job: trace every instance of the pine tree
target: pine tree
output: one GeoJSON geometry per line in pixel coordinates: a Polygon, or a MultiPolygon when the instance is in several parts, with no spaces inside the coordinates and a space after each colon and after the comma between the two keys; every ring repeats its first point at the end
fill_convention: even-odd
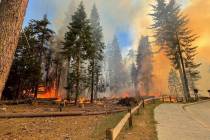
{"type": "MultiPolygon", "coordinates": [[[[82,2],[81,2],[77,10],[72,17],[72,21],[69,25],[68,28],[68,32],[66,32],[63,50],[63,54],[65,55],[67,59],[69,64],[68,69],[71,65],[71,70],[68,70],[69,74],[68,77],[72,76],[73,77],[74,77],[73,82],[70,82],[70,79],[68,79],[68,83],[75,83],[76,88],[75,103],[76,105],[81,89],[82,81],[85,81],[86,77],[86,73],[85,75],[86,70],[84,67],[84,63],[88,60],[89,56],[88,56],[91,50],[92,44],[92,36],[90,23],[85,12],[84,7],[82,2]]],[[[73,87],[68,87],[71,88],[73,87]]]]}
{"type": "Polygon", "coordinates": [[[185,46],[186,46],[184,49],[184,59],[186,70],[188,80],[190,91],[194,93],[195,94],[195,98],[198,99],[198,97],[197,93],[194,92],[195,89],[197,89],[196,84],[197,81],[201,78],[200,73],[197,69],[201,64],[202,63],[196,63],[195,61],[195,57],[197,54],[196,49],[198,48],[196,47],[191,46],[191,44],[187,44],[190,42],[186,41],[188,42],[185,42],[185,46]]]}
{"type": "Polygon", "coordinates": [[[25,14],[26,9],[28,4],[28,0],[1,0],[0,7],[0,97],[1,99],[2,92],[3,90],[8,77],[9,72],[12,64],[15,51],[17,47],[18,40],[22,25],[25,14]]]}
{"type": "Polygon", "coordinates": [[[112,43],[108,48],[107,52],[108,56],[108,68],[110,83],[110,89],[116,93],[120,90],[119,89],[123,87],[125,79],[123,77],[124,74],[123,71],[122,57],[121,52],[118,41],[116,36],[115,36],[112,43]]]}
{"type": "Polygon", "coordinates": [[[36,47],[35,48],[37,41],[33,34],[33,29],[29,27],[25,27],[24,31],[21,32],[21,36],[20,36],[17,49],[15,55],[13,63],[4,92],[3,93],[3,99],[13,99],[24,98],[28,96],[33,92],[34,92],[36,85],[36,81],[39,81],[41,78],[41,68],[37,58],[38,58],[38,51],[36,47]],[[23,90],[24,91],[26,92],[24,94],[23,90]]]}
{"type": "Polygon", "coordinates": [[[153,9],[153,13],[152,13],[148,15],[152,16],[153,20],[154,23],[151,26],[151,28],[155,30],[154,32],[154,36],[156,40],[155,41],[156,44],[162,47],[166,46],[165,45],[165,39],[164,39],[167,34],[165,31],[166,22],[167,16],[166,5],[166,1],[164,0],[156,0],[157,2],[157,4],[155,5],[151,5],[153,9]]]}
{"type": "Polygon", "coordinates": [[[196,36],[192,34],[192,33],[186,26],[188,22],[187,18],[181,14],[180,6],[177,6],[177,5],[174,0],[170,0],[168,4],[164,3],[164,1],[157,0],[158,5],[163,5],[161,8],[157,8],[160,6],[153,6],[153,9],[154,13],[150,15],[152,15],[154,22],[153,26],[151,27],[155,30],[156,44],[164,46],[166,54],[171,61],[174,67],[175,68],[179,70],[180,77],[182,82],[184,94],[186,101],[190,98],[189,88],[186,69],[185,63],[185,54],[183,53],[186,47],[191,46],[192,46],[192,42],[196,39],[196,36]],[[161,16],[157,13],[166,13],[164,14],[160,14],[163,15],[165,16],[161,16]]]}
{"type": "Polygon", "coordinates": [[[97,94],[99,78],[101,72],[101,68],[103,57],[103,51],[105,47],[104,43],[103,42],[103,37],[102,28],[100,24],[100,20],[99,15],[97,10],[96,5],[94,5],[92,10],[91,13],[90,21],[92,30],[92,33],[93,45],[91,49],[89,69],[89,72],[91,76],[91,103],[93,102],[94,94],[94,88],[95,90],[95,98],[97,98],[97,94]]]}
{"type": "MultiPolygon", "coordinates": [[[[37,40],[36,46],[39,51],[39,56],[38,60],[41,66],[43,62],[45,64],[44,67],[45,75],[46,75],[44,79],[45,83],[46,90],[49,90],[50,86],[49,77],[49,69],[51,61],[51,56],[50,52],[49,43],[54,35],[54,32],[48,27],[50,24],[49,19],[48,21],[47,15],[44,15],[43,19],[39,20],[31,20],[29,24],[30,28],[33,29],[33,33],[37,40]]],[[[38,85],[39,85],[41,81],[37,81],[37,89],[36,89],[34,97],[36,98],[37,97],[38,85]]]]}
{"type": "Polygon", "coordinates": [[[152,56],[151,47],[150,45],[148,36],[142,36],[140,41],[138,49],[136,62],[137,66],[137,71],[138,83],[141,87],[141,85],[144,86],[139,88],[143,88],[145,93],[149,95],[150,89],[152,86],[152,73],[153,69],[152,64],[152,56]]]}

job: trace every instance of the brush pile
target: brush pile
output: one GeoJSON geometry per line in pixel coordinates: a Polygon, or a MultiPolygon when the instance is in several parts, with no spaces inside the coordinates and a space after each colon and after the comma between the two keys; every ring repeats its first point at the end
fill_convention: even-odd
{"type": "Polygon", "coordinates": [[[132,97],[125,97],[127,98],[120,99],[118,103],[119,105],[126,106],[134,106],[138,105],[138,100],[136,98],[132,97]]]}

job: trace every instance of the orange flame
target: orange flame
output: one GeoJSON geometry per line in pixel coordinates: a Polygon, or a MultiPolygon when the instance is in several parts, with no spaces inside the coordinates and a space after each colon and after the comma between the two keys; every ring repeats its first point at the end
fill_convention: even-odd
{"type": "Polygon", "coordinates": [[[54,99],[53,98],[58,100],[59,102],[61,99],[61,97],[57,94],[55,86],[51,87],[50,89],[46,90],[46,87],[42,86],[41,87],[40,85],[39,90],[39,91],[43,93],[40,93],[37,95],[37,98],[44,99],[52,99],[50,98],[54,99]]]}

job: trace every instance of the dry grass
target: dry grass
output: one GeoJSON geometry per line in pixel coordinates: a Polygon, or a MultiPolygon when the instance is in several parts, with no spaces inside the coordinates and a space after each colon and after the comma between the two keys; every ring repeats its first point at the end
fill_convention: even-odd
{"type": "Polygon", "coordinates": [[[154,119],[154,108],[160,104],[160,102],[156,102],[155,104],[150,104],[146,105],[145,109],[142,109],[140,113],[140,115],[134,115],[133,118],[133,128],[129,129],[126,125],[124,129],[118,137],[117,139],[120,140],[155,140],[159,139],[157,137],[156,127],[155,125],[156,123],[154,119]]]}
{"type": "Polygon", "coordinates": [[[106,139],[106,131],[107,129],[115,127],[117,124],[123,117],[127,112],[120,112],[122,113],[118,113],[110,115],[109,115],[106,117],[95,126],[95,130],[93,132],[92,139],[97,140],[102,140],[106,139]]]}

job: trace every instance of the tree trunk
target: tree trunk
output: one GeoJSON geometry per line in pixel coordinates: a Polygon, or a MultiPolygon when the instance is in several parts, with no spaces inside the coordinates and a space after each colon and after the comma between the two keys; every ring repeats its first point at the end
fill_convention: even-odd
{"type": "Polygon", "coordinates": [[[80,50],[77,58],[77,75],[76,86],[76,90],[75,101],[75,105],[77,105],[78,95],[79,97],[80,86],[79,88],[80,82],[80,50]]]}
{"type": "MultiPolygon", "coordinates": [[[[182,83],[182,88],[183,88],[183,94],[186,101],[187,101],[187,94],[186,93],[187,93],[187,90],[186,90],[186,85],[185,85],[184,78],[183,78],[184,76],[183,75],[182,69],[180,68],[180,66],[179,66],[179,75],[180,75],[180,78],[182,83]]],[[[180,64],[179,64],[180,65],[180,64]]]]}
{"type": "Polygon", "coordinates": [[[14,54],[16,50],[20,32],[25,14],[26,8],[27,8],[28,0],[1,0],[0,7],[0,97],[1,99],[2,92],[5,86],[8,76],[13,60],[14,54]]]}
{"type": "Polygon", "coordinates": [[[95,93],[95,97],[96,101],[98,97],[98,89],[99,85],[98,87],[99,83],[99,72],[97,70],[96,79],[96,84],[95,93]]]}
{"type": "Polygon", "coordinates": [[[34,97],[36,100],[38,93],[38,89],[39,85],[36,81],[35,88],[34,97]]]}
{"type": "Polygon", "coordinates": [[[67,100],[70,100],[70,95],[72,86],[71,88],[69,85],[69,75],[70,63],[70,59],[72,58],[68,57],[67,62],[67,75],[66,73],[67,78],[65,79],[67,79],[65,84],[65,88],[67,88],[66,90],[67,92],[66,91],[67,95],[67,100]]]}
{"type": "Polygon", "coordinates": [[[186,101],[188,101],[190,97],[190,95],[188,81],[186,74],[184,63],[183,56],[182,55],[181,48],[178,35],[176,32],[176,36],[178,45],[177,48],[178,46],[178,50],[180,61],[180,68],[178,68],[182,70],[182,75],[181,75],[183,79],[183,85],[185,89],[185,91],[184,89],[186,101]]]}
{"type": "Polygon", "coordinates": [[[91,103],[93,103],[94,93],[94,82],[95,78],[94,74],[95,66],[94,60],[93,59],[92,65],[92,69],[91,82],[91,103]]]}

